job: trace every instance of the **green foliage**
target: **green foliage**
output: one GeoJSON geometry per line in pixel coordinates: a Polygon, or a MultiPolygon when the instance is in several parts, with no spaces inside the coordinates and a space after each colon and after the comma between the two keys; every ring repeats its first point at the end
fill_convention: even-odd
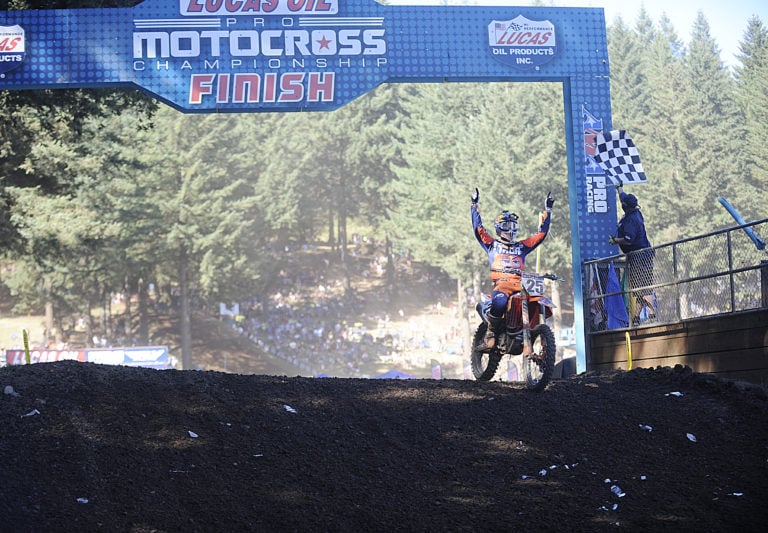
{"type": "Polygon", "coordinates": [[[743,149],[738,152],[738,161],[740,165],[738,175],[741,179],[735,180],[729,189],[727,197],[739,199],[738,207],[748,219],[764,217],[766,201],[765,185],[768,181],[768,150],[765,143],[768,138],[768,53],[768,29],[757,16],[750,18],[740,48],[741,53],[739,57],[741,66],[736,68],[735,76],[738,83],[736,96],[738,105],[744,121],[743,134],[740,138],[743,149]]]}
{"type": "MultiPolygon", "coordinates": [[[[257,293],[276,267],[270,249],[277,242],[343,241],[350,224],[444,271],[467,287],[487,278],[485,257],[472,236],[468,197],[477,186],[486,223],[504,208],[521,215],[521,235],[534,232],[548,190],[557,198],[550,235],[541,248],[541,269],[569,277],[571,257],[562,87],[556,83],[386,84],[334,112],[242,115],[183,115],[155,104],[137,92],[108,90],[0,92],[0,240],[5,254],[17,263],[7,282],[26,311],[52,301],[59,314],[99,303],[109,291],[137,286],[139,279],[165,286],[178,285],[183,261],[193,295],[211,304],[257,293]]],[[[632,191],[639,195],[652,241],[657,244],[706,232],[732,223],[715,198],[724,194],[748,219],[766,217],[764,184],[768,178],[768,86],[768,32],[757,16],[749,20],[742,44],[741,65],[732,73],[722,65],[717,45],[701,12],[693,25],[688,46],[684,46],[666,17],[654,23],[642,9],[633,25],[617,19],[608,28],[614,128],[630,131],[639,148],[650,181],[632,191]]],[[[58,1],[35,3],[37,7],[131,6],[136,1],[58,1]]],[[[25,8],[25,2],[0,2],[0,7],[25,8]]]]}
{"type": "Polygon", "coordinates": [[[552,84],[499,84],[430,85],[421,87],[404,103],[411,116],[407,126],[403,131],[403,155],[407,164],[397,168],[398,179],[394,185],[399,207],[389,216],[400,230],[396,235],[397,241],[413,252],[415,259],[440,267],[454,277],[469,285],[479,272],[486,273],[485,258],[473,235],[469,209],[469,197],[476,186],[481,191],[482,212],[489,223],[502,208],[514,211],[521,216],[521,233],[536,231],[544,200],[549,190],[560,199],[552,231],[545,247],[543,268],[556,269],[568,263],[567,254],[569,240],[565,143],[562,131],[563,103],[559,86],[552,84]],[[547,102],[547,112],[542,111],[541,102],[547,102]]]}
{"type": "MultiPolygon", "coordinates": [[[[640,197],[652,242],[658,244],[715,230],[730,223],[729,215],[717,204],[717,196],[732,194],[745,179],[739,165],[742,142],[740,111],[736,103],[737,84],[720,60],[718,47],[709,34],[708,23],[700,12],[693,26],[688,48],[683,47],[668,19],[662,18],[658,27],[642,17],[633,33],[617,21],[608,29],[612,71],[613,127],[630,131],[640,151],[649,182],[633,191],[640,197]]],[[[744,191],[737,195],[740,204],[748,198],[744,191]]]]}
{"type": "MultiPolygon", "coordinates": [[[[65,90],[0,91],[0,150],[0,205],[3,209],[0,218],[0,248],[13,253],[19,253],[24,247],[22,237],[11,222],[8,214],[13,208],[13,200],[5,187],[22,187],[41,188],[45,193],[56,194],[66,193],[69,184],[61,181],[60,172],[45,173],[30,167],[30,150],[43,138],[61,139],[81,134],[84,124],[91,117],[102,117],[134,109],[148,119],[157,107],[157,103],[139,91],[124,89],[80,89],[65,90]]],[[[49,0],[41,1],[19,0],[0,0],[0,11],[33,9],[37,10],[79,8],[130,8],[142,0],[49,0]]]]}
{"type": "Polygon", "coordinates": [[[204,299],[229,301],[242,294],[244,290],[254,291],[259,278],[259,271],[266,259],[259,248],[265,243],[262,235],[263,215],[256,195],[254,169],[250,156],[252,143],[258,144],[257,131],[243,128],[240,120],[235,115],[182,115],[166,108],[158,114],[156,127],[139,137],[149,161],[148,172],[131,177],[153,192],[142,205],[142,212],[154,217],[153,238],[154,254],[161,263],[163,272],[172,280],[176,279],[175,263],[182,255],[190,261],[196,294],[204,299]]]}

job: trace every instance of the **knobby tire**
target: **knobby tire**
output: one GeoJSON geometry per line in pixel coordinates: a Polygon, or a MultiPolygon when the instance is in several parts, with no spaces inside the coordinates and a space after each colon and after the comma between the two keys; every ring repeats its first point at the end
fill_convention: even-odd
{"type": "Polygon", "coordinates": [[[471,366],[473,374],[476,380],[483,381],[488,381],[492,379],[496,372],[502,357],[497,348],[492,349],[488,352],[479,351],[477,347],[483,344],[487,327],[487,323],[481,323],[476,330],[473,340],[471,358],[471,366]]]}
{"type": "Polygon", "coordinates": [[[532,356],[523,356],[523,377],[529,390],[540,391],[544,389],[549,382],[553,374],[555,365],[556,345],[554,334],[548,325],[544,324],[539,324],[531,330],[531,342],[534,353],[532,356]]]}

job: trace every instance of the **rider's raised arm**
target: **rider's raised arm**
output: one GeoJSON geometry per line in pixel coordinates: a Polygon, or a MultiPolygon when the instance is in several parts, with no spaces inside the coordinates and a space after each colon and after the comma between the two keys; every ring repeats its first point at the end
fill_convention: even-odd
{"type": "Polygon", "coordinates": [[[540,224],[538,230],[538,232],[519,242],[526,248],[526,253],[530,252],[538,246],[544,240],[548,233],[550,227],[551,211],[544,211],[541,216],[540,224]]]}
{"type": "Polygon", "coordinates": [[[476,203],[471,204],[471,211],[474,235],[480,244],[486,249],[487,249],[494,243],[495,239],[485,228],[482,223],[482,220],[476,203]]]}
{"type": "Polygon", "coordinates": [[[551,213],[555,200],[550,190],[547,194],[544,204],[545,209],[541,215],[539,227],[537,233],[520,242],[526,247],[525,253],[528,253],[537,247],[545,238],[549,231],[551,218],[551,213]]]}

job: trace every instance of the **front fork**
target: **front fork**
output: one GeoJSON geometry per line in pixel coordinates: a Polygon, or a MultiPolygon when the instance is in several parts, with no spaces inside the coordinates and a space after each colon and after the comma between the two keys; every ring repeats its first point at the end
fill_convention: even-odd
{"type": "Polygon", "coordinates": [[[523,333],[523,349],[522,356],[528,356],[533,355],[530,331],[530,326],[528,306],[528,295],[524,288],[522,292],[521,309],[523,333]]]}

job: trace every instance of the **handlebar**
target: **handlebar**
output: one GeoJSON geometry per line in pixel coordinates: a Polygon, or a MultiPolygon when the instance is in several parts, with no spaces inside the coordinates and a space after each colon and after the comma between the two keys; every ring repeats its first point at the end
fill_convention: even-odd
{"type": "Polygon", "coordinates": [[[530,271],[521,271],[520,269],[512,268],[506,268],[502,269],[502,273],[519,275],[521,276],[525,274],[537,276],[554,281],[565,281],[564,279],[554,274],[550,273],[538,273],[530,271]]]}

